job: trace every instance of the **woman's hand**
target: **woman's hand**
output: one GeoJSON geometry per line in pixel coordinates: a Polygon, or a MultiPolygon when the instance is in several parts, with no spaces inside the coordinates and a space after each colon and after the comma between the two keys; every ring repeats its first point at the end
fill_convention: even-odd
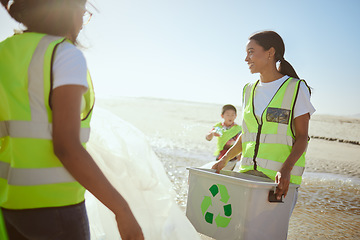
{"type": "Polygon", "coordinates": [[[226,166],[227,162],[223,157],[222,159],[217,162],[217,163],[212,166],[212,169],[215,169],[217,174],[218,173],[219,173],[221,169],[222,169],[226,166]]]}
{"type": "Polygon", "coordinates": [[[239,155],[242,151],[242,135],[240,135],[233,146],[232,146],[218,162],[212,166],[212,169],[215,169],[217,174],[218,173],[219,173],[221,169],[223,169],[226,165],[229,159],[233,159],[235,156],[239,155]]]}
{"type": "Polygon", "coordinates": [[[144,240],[144,237],[141,228],[134,217],[129,209],[128,213],[124,218],[124,214],[115,215],[118,227],[121,237],[121,239],[126,240],[144,240]]]}
{"type": "Polygon", "coordinates": [[[124,240],[143,240],[144,238],[140,227],[132,213],[126,201],[107,179],[89,154],[82,145],[80,139],[80,114],[82,94],[86,91],[86,88],[78,85],[66,85],[55,88],[52,95],[53,119],[53,138],[54,152],[64,166],[75,179],[115,214],[120,234],[124,240]]]}
{"type": "Polygon", "coordinates": [[[277,173],[275,177],[275,181],[278,185],[275,193],[278,200],[281,199],[282,194],[286,197],[288,191],[290,180],[291,175],[291,171],[293,167],[304,152],[307,146],[308,134],[308,126],[310,118],[309,112],[298,117],[294,119],[295,131],[295,141],[291,152],[287,159],[283,164],[281,168],[277,173]]]}
{"type": "Polygon", "coordinates": [[[282,195],[284,195],[285,198],[286,196],[289,188],[291,173],[291,169],[290,169],[286,167],[282,167],[279,172],[278,171],[275,177],[275,183],[279,185],[276,188],[275,194],[277,199],[280,200],[282,195]]]}

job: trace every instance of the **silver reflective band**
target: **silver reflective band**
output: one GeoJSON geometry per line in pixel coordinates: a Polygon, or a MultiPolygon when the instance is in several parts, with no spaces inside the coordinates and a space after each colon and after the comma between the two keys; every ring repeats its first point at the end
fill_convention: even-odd
{"type": "MultiPolygon", "coordinates": [[[[15,138],[26,138],[45,139],[52,140],[52,124],[48,122],[48,114],[46,108],[44,93],[44,56],[50,44],[55,41],[63,39],[62,37],[47,35],[45,35],[39,42],[32,57],[28,70],[28,89],[29,101],[31,112],[31,121],[17,121],[13,120],[9,121],[0,121],[0,138],[2,137],[9,136],[15,138]]],[[[83,144],[89,140],[90,130],[89,128],[80,129],[80,140],[83,144]]]]}
{"type": "MultiPolygon", "coordinates": [[[[268,144],[280,144],[287,145],[292,147],[294,143],[294,139],[290,136],[285,136],[274,134],[260,134],[259,144],[265,143],[268,144]]],[[[242,137],[242,142],[254,142],[256,141],[257,133],[252,133],[246,132],[244,131],[245,135],[244,133],[242,137]]],[[[246,129],[244,128],[243,128],[244,130],[246,129]]]]}
{"type": "MultiPolygon", "coordinates": [[[[25,121],[2,121],[0,124],[0,137],[9,136],[15,138],[24,138],[45,139],[52,140],[52,124],[50,123],[33,122],[25,121]]],[[[90,134],[90,128],[80,128],[80,142],[84,143],[88,142],[90,134]]]]}
{"type": "MultiPolygon", "coordinates": [[[[265,143],[284,144],[289,146],[293,146],[294,140],[291,136],[287,136],[288,125],[279,123],[277,125],[277,134],[261,134],[259,139],[260,143],[265,143]]],[[[299,81],[298,79],[291,78],[285,91],[283,99],[281,109],[287,109],[291,110],[292,101],[295,91],[296,86],[299,81]]],[[[244,134],[242,138],[243,142],[247,142],[256,141],[257,133],[250,133],[244,120],[242,124],[244,134]]],[[[251,90],[250,86],[253,86],[253,84],[249,84],[246,89],[245,96],[245,100],[250,100],[251,90]]],[[[245,102],[248,104],[248,101],[245,102]]]]}
{"type": "Polygon", "coordinates": [[[39,42],[35,50],[28,68],[28,89],[29,101],[31,112],[31,118],[33,122],[48,122],[48,116],[46,108],[45,98],[44,93],[44,61],[46,52],[50,44],[55,41],[62,39],[62,37],[47,35],[45,35],[39,42]]]}
{"type": "Polygon", "coordinates": [[[248,133],[249,131],[247,127],[246,123],[243,119],[242,123],[241,127],[242,125],[242,132],[244,133],[248,133]]]}
{"type": "Polygon", "coordinates": [[[283,109],[291,109],[292,101],[294,94],[297,82],[300,80],[292,78],[287,81],[290,81],[287,86],[285,91],[281,107],[283,109]]]}
{"type": "Polygon", "coordinates": [[[51,131],[52,132],[51,124],[47,124],[35,122],[25,121],[3,121],[5,122],[0,122],[0,126],[4,126],[0,128],[0,137],[8,136],[16,138],[33,138],[48,139],[52,139],[51,131]]]}
{"type": "MultiPolygon", "coordinates": [[[[281,168],[283,164],[283,163],[270,160],[266,159],[256,158],[256,162],[258,166],[262,168],[271,170],[275,171],[279,171],[281,168]]],[[[306,167],[294,166],[291,172],[291,175],[298,176],[302,176],[305,168],[306,167]]],[[[249,166],[254,164],[252,158],[242,157],[240,164],[243,165],[249,166]]]]}
{"type": "Polygon", "coordinates": [[[251,91],[253,87],[254,83],[249,83],[246,87],[245,91],[245,95],[244,99],[245,97],[244,101],[245,99],[244,104],[245,102],[244,107],[247,106],[249,99],[250,101],[251,91]]]}
{"type": "Polygon", "coordinates": [[[46,168],[11,168],[9,163],[0,162],[0,178],[7,179],[9,185],[20,186],[31,186],[51,184],[61,183],[76,182],[76,181],[68,171],[64,167],[46,168]]]}
{"type": "MultiPolygon", "coordinates": [[[[295,93],[295,89],[299,80],[297,79],[291,78],[291,79],[287,81],[290,81],[285,91],[281,107],[283,109],[293,110],[294,106],[292,106],[293,102],[293,97],[295,93]]],[[[288,125],[284,124],[278,124],[278,128],[277,132],[280,134],[287,135],[288,125]]],[[[289,124],[290,128],[294,131],[291,132],[295,133],[294,126],[291,126],[291,121],[294,125],[294,122],[290,120],[289,124]]]]}

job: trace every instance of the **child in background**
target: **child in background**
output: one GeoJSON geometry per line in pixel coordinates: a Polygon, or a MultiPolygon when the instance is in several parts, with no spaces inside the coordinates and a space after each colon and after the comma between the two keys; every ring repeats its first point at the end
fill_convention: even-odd
{"type": "MultiPolygon", "coordinates": [[[[216,160],[219,160],[233,145],[236,141],[240,134],[242,130],[241,126],[235,123],[235,120],[237,116],[237,112],[236,108],[232,105],[229,104],[222,107],[222,112],[221,116],[225,121],[215,124],[211,131],[206,135],[206,140],[211,141],[215,135],[218,139],[217,144],[217,148],[214,154],[216,156],[216,160]]],[[[231,161],[233,165],[231,169],[235,166],[236,160],[240,160],[241,153],[238,156],[234,157],[231,161]]]]}

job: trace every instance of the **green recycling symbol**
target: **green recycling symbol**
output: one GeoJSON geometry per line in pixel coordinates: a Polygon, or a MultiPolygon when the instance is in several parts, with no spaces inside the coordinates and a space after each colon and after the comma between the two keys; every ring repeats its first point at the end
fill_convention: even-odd
{"type": "Polygon", "coordinates": [[[212,197],[213,197],[215,197],[220,191],[220,201],[224,203],[225,205],[223,206],[224,214],[227,217],[222,216],[221,217],[219,212],[215,218],[215,222],[218,228],[219,227],[223,227],[223,228],[227,227],[231,220],[232,209],[231,204],[227,204],[228,201],[230,197],[227,190],[225,186],[220,184],[213,184],[209,189],[210,192],[212,196],[204,196],[204,198],[201,204],[202,215],[204,216],[206,222],[210,224],[212,224],[214,219],[214,213],[208,212],[208,208],[212,205],[212,197]]]}

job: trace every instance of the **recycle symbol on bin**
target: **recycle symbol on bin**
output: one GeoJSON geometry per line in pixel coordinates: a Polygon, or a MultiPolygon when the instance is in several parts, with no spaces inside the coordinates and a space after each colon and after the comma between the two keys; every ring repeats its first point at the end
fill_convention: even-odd
{"type": "Polygon", "coordinates": [[[213,224],[214,219],[217,227],[222,227],[224,228],[228,226],[231,220],[232,210],[231,204],[227,204],[228,201],[230,197],[227,190],[225,186],[220,184],[213,184],[209,189],[210,192],[212,196],[204,196],[204,198],[201,204],[202,215],[204,216],[206,222],[210,224],[213,224]],[[212,198],[214,198],[219,192],[220,194],[220,201],[224,204],[223,207],[223,211],[222,215],[226,215],[224,216],[220,216],[220,213],[214,213],[207,211],[208,209],[212,204],[212,198]],[[215,220],[214,218],[215,215],[215,220]]]}

